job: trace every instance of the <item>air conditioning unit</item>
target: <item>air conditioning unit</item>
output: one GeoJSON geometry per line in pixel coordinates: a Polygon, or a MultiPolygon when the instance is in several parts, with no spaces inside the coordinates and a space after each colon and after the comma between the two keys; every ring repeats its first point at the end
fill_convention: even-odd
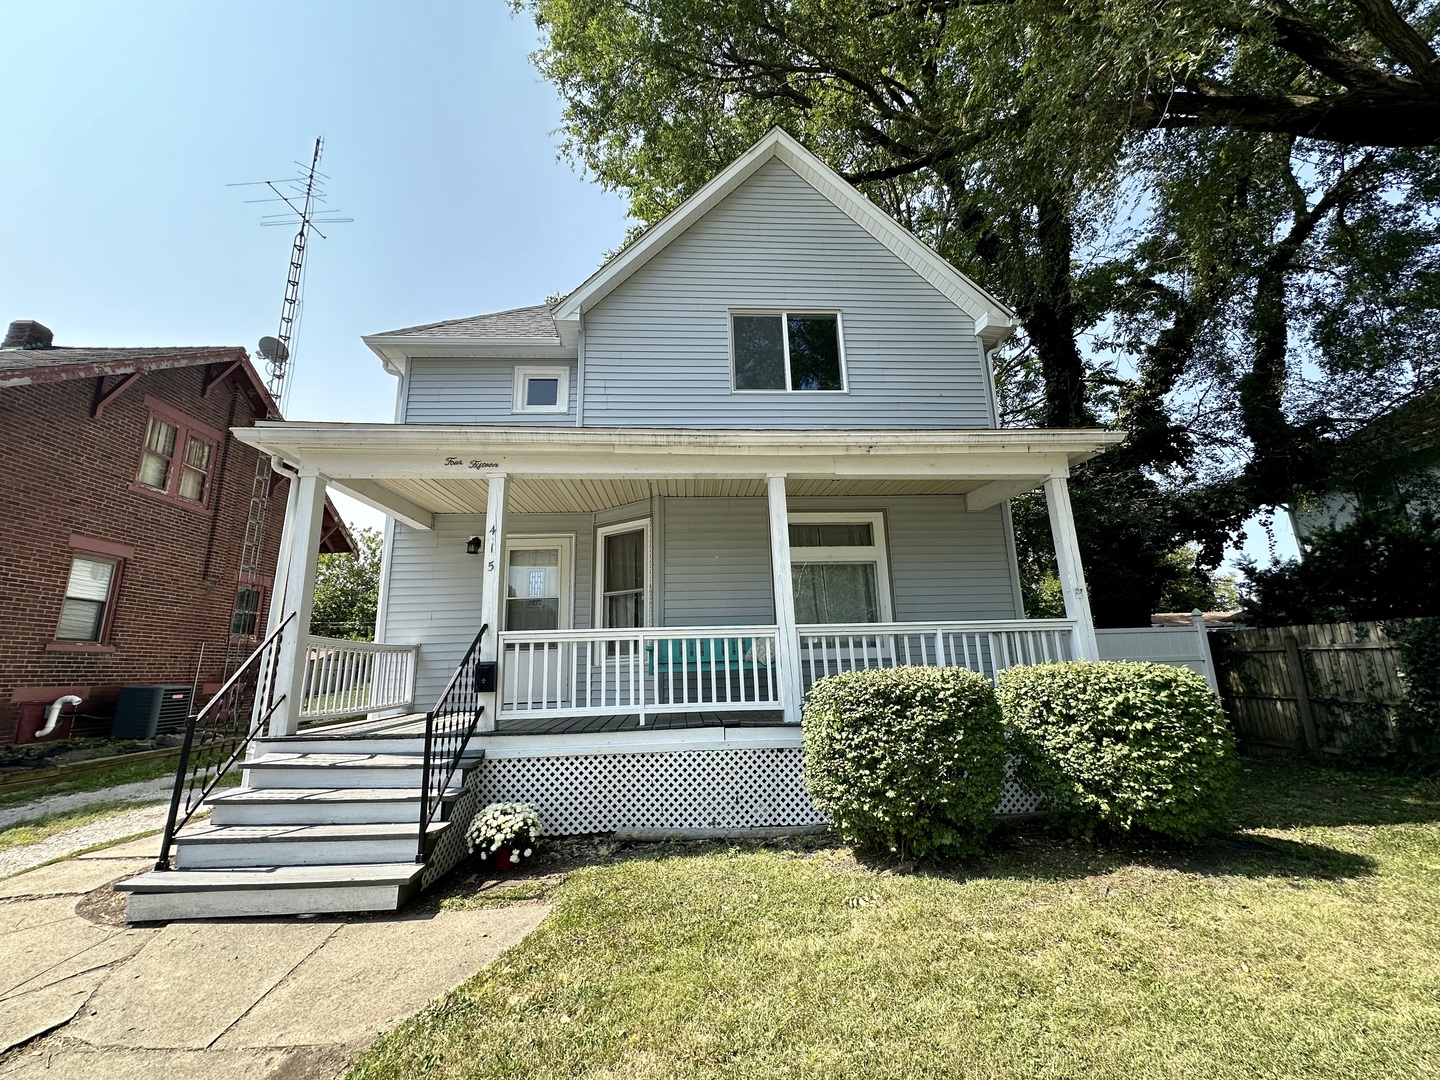
{"type": "Polygon", "coordinates": [[[191,685],[150,685],[123,687],[119,695],[112,730],[112,737],[122,739],[151,739],[157,735],[183,732],[191,706],[191,685]]]}

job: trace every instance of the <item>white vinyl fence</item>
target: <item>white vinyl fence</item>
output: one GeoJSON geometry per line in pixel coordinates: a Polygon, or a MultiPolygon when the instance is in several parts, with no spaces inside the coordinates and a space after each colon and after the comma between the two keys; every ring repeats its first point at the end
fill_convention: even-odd
{"type": "Polygon", "coordinates": [[[1192,615],[1191,626],[1096,629],[1100,660],[1150,661],[1184,667],[1203,676],[1211,688],[1218,693],[1218,680],[1202,617],[1197,613],[1192,615]]]}

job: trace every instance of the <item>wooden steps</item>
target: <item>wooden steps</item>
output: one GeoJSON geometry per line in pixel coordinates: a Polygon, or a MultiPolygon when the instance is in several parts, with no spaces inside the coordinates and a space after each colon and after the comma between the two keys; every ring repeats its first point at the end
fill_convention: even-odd
{"type": "MultiPolygon", "coordinates": [[[[350,730],[257,740],[243,766],[243,786],[219,791],[208,800],[210,819],[188,823],[174,838],[173,869],[148,873],[116,885],[127,896],[127,919],[145,921],[396,909],[443,868],[417,861],[424,741],[412,731],[370,732],[347,725],[350,730]]],[[[450,819],[458,801],[467,814],[473,811],[474,795],[464,795],[464,773],[484,756],[477,747],[467,754],[444,796],[441,813],[426,831],[427,858],[448,829],[466,824],[450,819]]],[[[396,720],[414,729],[414,717],[396,720]]]]}

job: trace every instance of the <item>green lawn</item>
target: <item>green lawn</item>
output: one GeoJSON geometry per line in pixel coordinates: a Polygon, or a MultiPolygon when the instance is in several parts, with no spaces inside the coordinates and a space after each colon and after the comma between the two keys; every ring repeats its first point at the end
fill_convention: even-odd
{"type": "Polygon", "coordinates": [[[152,803],[105,801],[87,805],[77,809],[48,814],[0,829],[0,852],[37,843],[70,829],[96,823],[143,807],[157,805],[152,803]]]}
{"type": "Polygon", "coordinates": [[[1440,1075],[1440,789],[1427,785],[1248,762],[1236,833],[1189,851],[1097,849],[1038,833],[999,835],[985,858],[949,872],[861,865],[843,848],[826,844],[636,847],[568,875],[552,892],[555,913],[536,934],[482,973],[373,1045],[350,1078],[409,1077],[1179,1077],[1416,1077],[1440,1075]]]}

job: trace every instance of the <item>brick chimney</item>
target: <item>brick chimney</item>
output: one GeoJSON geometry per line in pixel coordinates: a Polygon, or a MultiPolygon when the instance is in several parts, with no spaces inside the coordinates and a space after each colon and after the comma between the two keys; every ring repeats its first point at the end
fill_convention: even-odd
{"type": "Polygon", "coordinates": [[[11,322],[3,342],[0,348],[37,349],[51,348],[53,342],[53,332],[48,328],[35,320],[17,320],[11,322]]]}

